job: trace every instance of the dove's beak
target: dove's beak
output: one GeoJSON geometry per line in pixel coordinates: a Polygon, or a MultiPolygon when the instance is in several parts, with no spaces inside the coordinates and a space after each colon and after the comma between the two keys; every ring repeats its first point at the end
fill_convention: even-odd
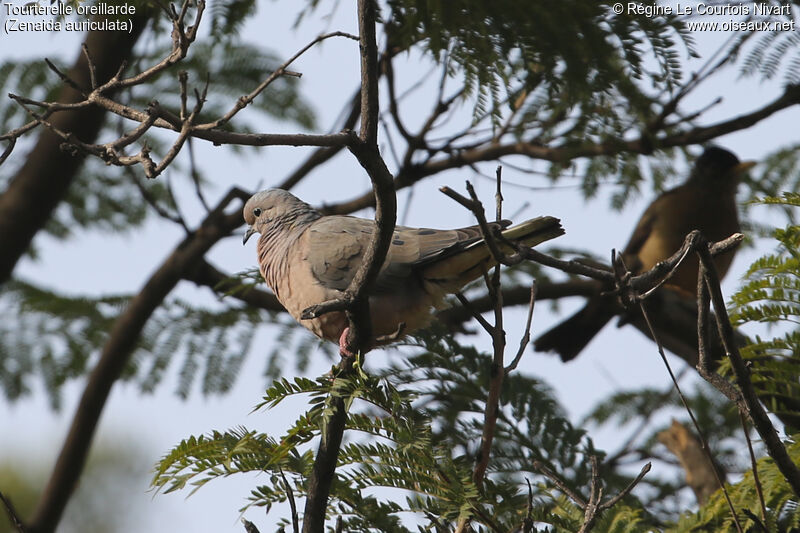
{"type": "Polygon", "coordinates": [[[256,228],[252,225],[245,233],[243,239],[243,246],[253,234],[257,232],[256,228]]]}

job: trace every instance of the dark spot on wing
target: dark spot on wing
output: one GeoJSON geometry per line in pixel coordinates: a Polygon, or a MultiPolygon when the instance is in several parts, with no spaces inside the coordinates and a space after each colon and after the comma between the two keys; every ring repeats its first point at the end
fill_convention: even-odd
{"type": "Polygon", "coordinates": [[[419,235],[429,235],[434,234],[436,230],[430,229],[421,229],[417,231],[418,236],[419,235]]]}
{"type": "Polygon", "coordinates": [[[404,245],[404,241],[399,239],[396,239],[392,241],[393,246],[394,245],[404,245]]]}

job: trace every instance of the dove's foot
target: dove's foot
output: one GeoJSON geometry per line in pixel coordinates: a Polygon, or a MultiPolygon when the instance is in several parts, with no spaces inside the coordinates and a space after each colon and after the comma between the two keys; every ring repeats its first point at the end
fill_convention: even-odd
{"type": "Polygon", "coordinates": [[[348,357],[353,358],[356,354],[350,351],[347,346],[347,339],[349,332],[349,327],[345,327],[339,339],[340,356],[344,357],[348,357]]]}

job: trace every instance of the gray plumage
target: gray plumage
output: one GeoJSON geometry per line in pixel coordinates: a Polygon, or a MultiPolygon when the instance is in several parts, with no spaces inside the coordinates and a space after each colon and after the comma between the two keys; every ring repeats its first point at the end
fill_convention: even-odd
{"type": "MultiPolygon", "coordinates": [[[[244,219],[250,227],[245,235],[245,241],[254,233],[260,233],[257,249],[259,269],[267,283],[292,316],[319,337],[338,342],[348,323],[343,312],[332,312],[311,320],[300,320],[301,313],[310,306],[340,297],[351,281],[372,238],[374,221],[348,216],[325,216],[287,191],[279,189],[269,189],[251,196],[244,208],[244,219]]],[[[400,323],[405,323],[404,334],[428,325],[434,308],[439,307],[447,294],[455,292],[493,266],[494,262],[477,226],[447,230],[397,226],[386,259],[377,279],[370,299],[373,332],[376,337],[388,335],[396,331],[400,323]]],[[[513,227],[507,220],[497,224],[505,238],[530,247],[563,234],[559,220],[552,217],[537,217],[513,227]]]]}

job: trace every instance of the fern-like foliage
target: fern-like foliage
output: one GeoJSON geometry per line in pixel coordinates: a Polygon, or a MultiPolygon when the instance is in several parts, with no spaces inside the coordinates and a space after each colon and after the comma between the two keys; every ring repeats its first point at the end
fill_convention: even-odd
{"type": "Polygon", "coordinates": [[[255,13],[256,5],[255,0],[212,0],[209,5],[209,12],[211,20],[211,34],[213,38],[218,41],[230,40],[238,36],[238,34],[247,18],[255,13]]]}
{"type": "Polygon", "coordinates": [[[40,376],[50,396],[51,405],[55,408],[60,406],[60,388],[67,380],[80,376],[85,372],[90,358],[104,342],[115,316],[128,300],[127,296],[113,296],[97,299],[65,297],[24,282],[14,280],[5,283],[0,291],[0,306],[3,310],[3,319],[0,323],[0,384],[6,397],[11,401],[31,392],[33,376],[40,376]]]}
{"type": "MultiPolygon", "coordinates": [[[[605,466],[604,479],[614,486],[623,486],[631,481],[631,476],[619,468],[625,464],[652,461],[665,465],[674,464],[674,459],[660,442],[658,436],[666,427],[664,422],[667,416],[684,421],[691,428],[684,405],[675,391],[644,388],[613,393],[601,401],[588,413],[581,427],[594,426],[620,434],[621,447],[617,450],[610,450],[605,466]]],[[[742,452],[746,445],[743,438],[740,419],[737,411],[724,396],[703,381],[691,389],[684,387],[684,396],[708,443],[712,456],[728,475],[735,475],[750,469],[749,459],[742,452]]],[[[677,468],[656,468],[641,481],[637,494],[644,508],[664,523],[671,521],[696,500],[686,492],[685,473],[677,468]]]]}
{"type": "MultiPolygon", "coordinates": [[[[491,367],[491,356],[472,347],[458,343],[452,336],[439,332],[430,331],[417,336],[411,346],[422,350],[417,355],[401,361],[388,372],[392,380],[412,386],[425,400],[424,407],[430,418],[437,420],[437,428],[433,435],[435,442],[469,455],[475,453],[474,448],[482,432],[484,400],[487,393],[491,367]]],[[[587,454],[596,452],[582,430],[572,426],[554,398],[551,389],[537,379],[513,372],[506,380],[498,416],[495,446],[493,450],[495,471],[500,478],[510,477],[517,482],[522,482],[521,476],[526,472],[531,472],[533,461],[540,461],[556,472],[580,486],[588,482],[589,474],[585,460],[587,454]]]]}
{"type": "MultiPolygon", "coordinates": [[[[770,531],[781,532],[797,531],[800,526],[800,513],[796,496],[770,457],[764,457],[757,461],[758,474],[767,512],[766,521],[762,515],[752,473],[748,471],[740,482],[727,486],[728,493],[739,516],[740,523],[745,531],[762,531],[751,517],[758,517],[760,522],[770,531]],[[746,509],[750,514],[743,513],[746,509]]],[[[682,516],[676,525],[667,530],[677,532],[711,532],[735,530],[729,507],[721,491],[717,491],[697,513],[687,513],[682,516]]],[[[800,446],[795,435],[786,445],[790,457],[796,464],[800,459],[800,446]]]]}
{"type": "MultiPolygon", "coordinates": [[[[250,472],[265,472],[268,480],[253,490],[245,509],[255,505],[269,510],[292,495],[303,496],[311,466],[311,440],[319,437],[331,411],[331,398],[342,398],[349,411],[345,437],[332,487],[330,512],[340,517],[344,531],[409,531],[406,518],[410,512],[421,531],[444,531],[468,517],[476,531],[512,530],[533,517],[541,524],[578,529],[584,514],[543,483],[526,484],[534,478],[533,461],[542,460],[581,493],[588,481],[586,454],[597,453],[582,431],[571,427],[547,388],[534,379],[511,374],[501,405],[489,473],[481,490],[472,481],[476,445],[480,441],[482,412],[488,384],[490,356],[459,344],[451,336],[427,335],[411,343],[417,354],[402,364],[391,366],[373,376],[360,370],[346,378],[331,373],[316,379],[277,380],[267,391],[259,408],[275,407],[289,397],[303,394],[309,398],[309,406],[282,437],[274,438],[241,428],[187,439],[170,451],[158,465],[154,485],[169,491],[191,486],[194,490],[219,477],[250,472]]],[[[640,508],[619,505],[600,518],[610,531],[642,531],[649,515],[640,508]]]]}
{"type": "MultiPolygon", "coordinates": [[[[742,350],[742,355],[750,362],[753,384],[762,399],[772,411],[795,426],[800,419],[800,407],[797,400],[800,396],[800,362],[797,355],[800,351],[800,334],[795,326],[800,316],[800,227],[791,223],[785,227],[774,230],[774,237],[778,244],[777,250],[758,259],[751,265],[745,275],[745,283],[731,298],[731,319],[736,326],[744,328],[756,324],[768,325],[771,336],[766,337],[758,334],[742,350]]],[[[781,196],[764,198],[761,203],[793,208],[800,206],[800,195],[796,193],[785,193],[781,196]]],[[[729,371],[729,364],[723,363],[722,370],[729,371]]]]}
{"type": "MultiPolygon", "coordinates": [[[[276,55],[257,47],[239,42],[233,32],[253,11],[253,2],[212,2],[212,36],[208,39],[195,42],[185,60],[134,90],[116,97],[132,107],[144,109],[156,94],[160,104],[174,112],[180,109],[179,71],[187,71],[190,87],[202,90],[208,80],[207,98],[199,120],[213,120],[225,114],[239,97],[250,92],[281,64],[276,55]]],[[[77,228],[112,232],[129,231],[141,226],[154,213],[140,191],[144,187],[152,200],[173,213],[175,207],[164,179],[136,184],[135,171],[107,166],[97,158],[87,158],[83,170],[78,173],[63,202],[44,228],[48,233],[62,239],[70,236],[77,228]]],[[[293,122],[307,129],[314,128],[314,113],[309,103],[300,97],[297,79],[282,77],[277,80],[226,128],[246,132],[253,128],[253,117],[269,116],[293,122]]],[[[26,61],[5,61],[0,64],[0,92],[20,94],[29,98],[47,101],[55,100],[63,84],[41,59],[26,61]]],[[[137,72],[157,63],[169,54],[172,45],[169,33],[156,30],[152,39],[141,39],[147,45],[138,47],[127,73],[137,72]]],[[[6,105],[0,106],[0,132],[4,133],[27,122],[30,118],[22,107],[8,100],[6,105]]],[[[131,123],[111,116],[99,134],[97,142],[102,143],[115,139],[133,127],[131,123]]],[[[145,136],[155,158],[164,155],[175,136],[157,133],[145,136]]],[[[0,167],[0,187],[10,178],[25,158],[13,158],[0,167]]],[[[171,164],[171,176],[189,177],[188,166],[182,157],[171,164]]],[[[192,179],[203,183],[207,182],[201,168],[192,168],[192,179]]],[[[51,56],[51,60],[64,72],[69,71],[67,61],[51,56]]],[[[25,149],[24,141],[18,149],[25,149]]]]}
{"type": "MultiPolygon", "coordinates": [[[[59,408],[61,387],[70,380],[84,375],[95,361],[107,340],[115,320],[124,309],[131,297],[121,295],[95,298],[83,297],[67,297],[23,281],[9,281],[0,289],[0,304],[4,318],[0,323],[0,386],[8,399],[13,400],[30,393],[37,375],[42,381],[54,408],[59,408]]],[[[248,352],[258,325],[266,319],[262,311],[227,306],[217,310],[204,309],[178,299],[173,299],[164,303],[151,318],[123,375],[123,379],[136,380],[145,392],[153,390],[161,381],[169,367],[180,363],[179,376],[176,391],[182,398],[188,396],[197,383],[204,394],[221,394],[231,387],[248,352]]]]}
{"type": "MultiPolygon", "coordinates": [[[[783,68],[782,79],[787,84],[795,84],[800,82],[800,34],[797,30],[796,19],[793,25],[788,25],[783,31],[778,29],[759,32],[757,41],[747,53],[740,67],[741,75],[759,75],[763,81],[779,76],[783,68]]],[[[762,20],[766,19],[777,23],[792,22],[796,15],[796,11],[787,11],[791,8],[798,9],[789,3],[774,0],[760,3],[772,11],[768,17],[756,17],[762,20]]]]}
{"type": "Polygon", "coordinates": [[[258,325],[266,319],[266,313],[256,309],[225,306],[218,310],[202,308],[177,298],[165,302],[148,322],[140,338],[139,345],[132,358],[131,375],[136,375],[143,391],[151,391],[160,383],[166,370],[182,357],[176,392],[181,397],[188,397],[194,385],[199,383],[200,391],[205,395],[226,393],[232,386],[249,351],[258,325]]]}
{"type": "Polygon", "coordinates": [[[415,0],[391,0],[389,4],[391,17],[387,22],[391,38],[402,47],[419,44],[438,60],[448,59],[458,66],[468,91],[477,96],[477,113],[498,113],[501,100],[506,100],[505,87],[517,86],[528,93],[541,89],[549,102],[546,112],[554,111],[552,103],[559,102],[562,111],[582,102],[599,104],[590,122],[602,128],[603,120],[613,120],[611,105],[615,97],[625,100],[634,109],[647,109],[650,101],[631,79],[644,79],[662,88],[671,88],[682,79],[677,42],[689,43],[686,35],[677,19],[613,13],[611,2],[586,2],[578,0],[554,3],[533,3],[517,0],[504,0],[488,3],[477,0],[458,2],[415,0]],[[643,53],[645,49],[652,51],[658,66],[655,72],[647,71],[643,53]],[[608,113],[597,113],[597,109],[607,109],[608,113]]]}

